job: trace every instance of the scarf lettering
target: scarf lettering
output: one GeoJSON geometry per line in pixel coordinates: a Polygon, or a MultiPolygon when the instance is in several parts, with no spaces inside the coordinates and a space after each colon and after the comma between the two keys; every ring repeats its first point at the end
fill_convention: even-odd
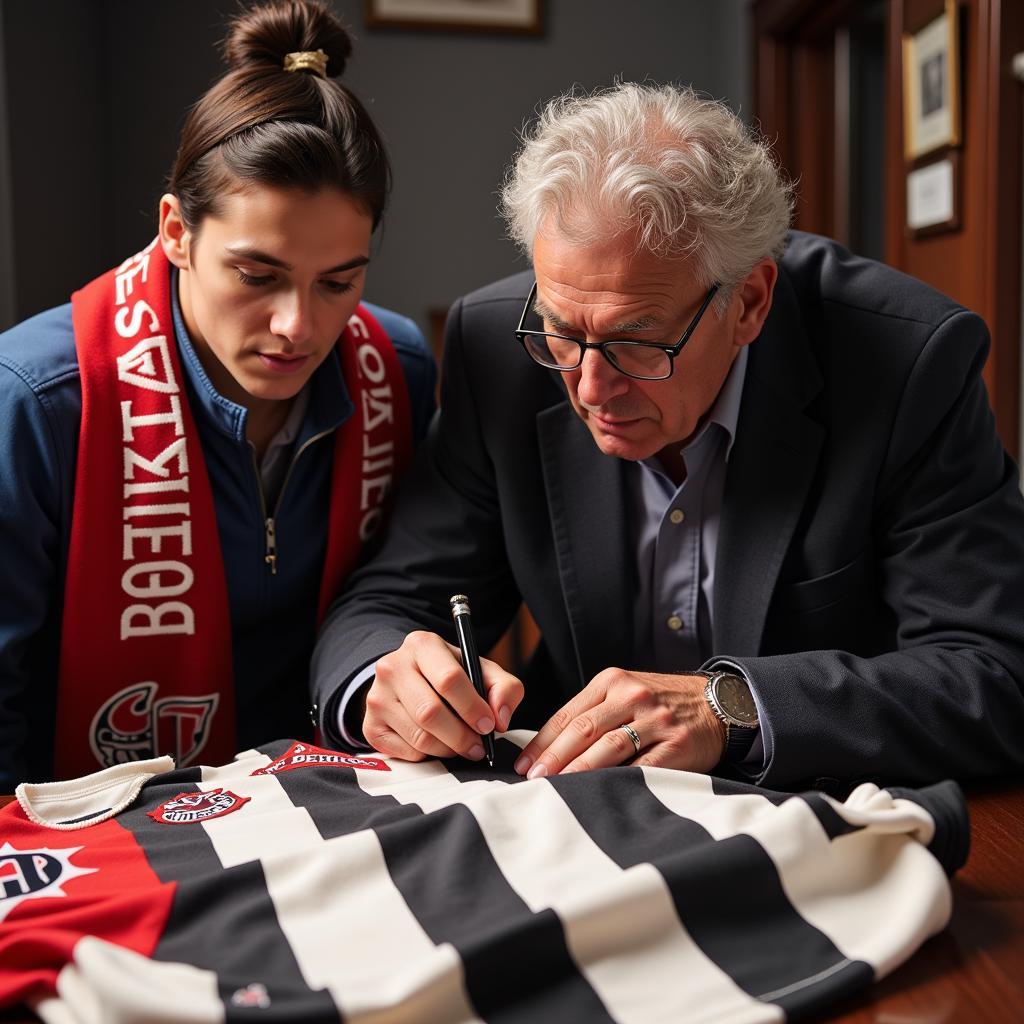
{"type": "MultiPolygon", "coordinates": [[[[63,615],[56,738],[56,774],[60,779],[167,752],[183,767],[202,754],[211,764],[229,761],[235,750],[235,687],[228,596],[212,489],[184,383],[174,331],[170,290],[171,268],[157,242],[73,295],[73,319],[82,385],[82,415],[63,615]]],[[[318,607],[321,616],[382,517],[382,504],[410,451],[409,409],[401,367],[386,334],[362,306],[337,342],[336,356],[357,413],[335,431],[327,537],[318,607]]]]}
{"type": "Polygon", "coordinates": [[[152,602],[153,598],[182,597],[191,589],[196,575],[184,559],[192,557],[191,505],[184,503],[157,505],[131,502],[133,498],[150,493],[147,485],[160,484],[160,491],[189,491],[188,464],[181,394],[167,340],[156,311],[142,298],[127,305],[135,290],[136,278],[146,284],[155,240],[146,250],[122,264],[115,273],[114,331],[119,338],[136,343],[116,357],[117,379],[129,389],[141,389],[146,397],[146,413],[136,413],[136,398],[130,397],[120,402],[123,450],[122,560],[130,563],[121,576],[121,591],[126,600],[120,615],[120,637],[121,641],[162,635],[195,634],[195,609],[185,600],[152,602]],[[136,541],[149,542],[149,554],[164,554],[163,541],[177,537],[180,560],[141,561],[136,554],[136,541]],[[158,526],[136,527],[131,520],[139,516],[165,516],[176,521],[158,526]],[[151,458],[138,449],[152,450],[151,435],[159,447],[169,426],[174,437],[151,458]],[[153,401],[155,395],[167,395],[166,405],[153,401]],[[177,475],[171,479],[172,467],[177,475]]]}
{"type": "Polygon", "coordinates": [[[394,442],[382,426],[393,424],[394,406],[391,387],[386,382],[386,370],[380,353],[372,345],[364,343],[357,347],[357,363],[360,379],[372,385],[363,391],[362,412],[363,439],[360,488],[360,513],[359,536],[364,542],[372,536],[380,524],[383,503],[393,483],[395,466],[394,457],[394,442]]]}

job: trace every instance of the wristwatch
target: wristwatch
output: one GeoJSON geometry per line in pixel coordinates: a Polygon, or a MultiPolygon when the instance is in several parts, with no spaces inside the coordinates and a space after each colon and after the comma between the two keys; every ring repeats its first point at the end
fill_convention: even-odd
{"type": "Polygon", "coordinates": [[[726,738],[723,761],[736,764],[748,754],[759,729],[759,722],[756,705],[747,682],[739,675],[725,671],[700,672],[707,677],[704,695],[714,714],[726,727],[726,738]]]}

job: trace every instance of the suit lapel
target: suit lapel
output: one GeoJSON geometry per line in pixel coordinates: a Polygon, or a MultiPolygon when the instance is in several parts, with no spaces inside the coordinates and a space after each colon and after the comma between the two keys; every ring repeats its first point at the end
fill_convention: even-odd
{"type": "Polygon", "coordinates": [[[632,602],[635,568],[628,552],[628,520],[625,462],[600,453],[587,429],[566,400],[538,414],[538,437],[560,581],[570,624],[581,679],[584,684],[602,669],[613,665],[628,667],[632,657],[632,602]]]}
{"type": "MultiPolygon", "coordinates": [[[[714,603],[714,651],[749,657],[760,651],[767,610],[817,467],[825,432],[804,410],[821,388],[821,375],[807,341],[807,330],[791,286],[783,272],[777,286],[772,310],[761,335],[751,347],[735,443],[730,456],[717,548],[714,603]]],[[[587,429],[565,399],[537,414],[538,438],[559,575],[582,683],[608,665],[630,666],[634,654],[632,600],[636,582],[635,551],[631,548],[625,462],[599,453],[587,429]]]]}
{"type": "Polygon", "coordinates": [[[735,443],[729,461],[716,557],[714,604],[714,652],[750,657],[760,652],[767,610],[817,466],[824,438],[823,428],[803,412],[821,386],[820,372],[807,344],[806,329],[792,290],[783,274],[777,286],[772,311],[761,334],[751,347],[735,443]]]}

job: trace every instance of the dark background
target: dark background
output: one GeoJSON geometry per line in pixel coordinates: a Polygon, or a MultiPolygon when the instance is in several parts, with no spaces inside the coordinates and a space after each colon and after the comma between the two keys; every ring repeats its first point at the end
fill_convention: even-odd
{"type": "MultiPolygon", "coordinates": [[[[495,214],[496,193],[516,144],[516,133],[541,101],[577,83],[587,88],[610,84],[615,77],[691,83],[746,114],[750,110],[749,14],[744,0],[545,0],[542,37],[366,28],[362,0],[334,0],[332,5],[355,35],[355,51],[344,79],[368,106],[388,141],[395,167],[395,188],[368,281],[367,298],[412,316],[428,331],[430,311],[445,307],[460,294],[523,266],[495,214]]],[[[236,4],[227,0],[0,0],[0,329],[67,298],[73,289],[142,247],[155,232],[155,211],[185,112],[222,69],[214,46],[236,4]]]]}

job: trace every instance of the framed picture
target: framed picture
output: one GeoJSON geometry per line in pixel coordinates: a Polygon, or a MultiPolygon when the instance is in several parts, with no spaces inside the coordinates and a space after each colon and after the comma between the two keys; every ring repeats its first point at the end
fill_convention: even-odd
{"type": "Polygon", "coordinates": [[[364,0],[364,20],[368,26],[484,32],[494,32],[541,35],[541,0],[364,0]]]}
{"type": "Polygon", "coordinates": [[[909,162],[940,147],[958,145],[960,141],[959,49],[958,12],[956,0],[945,0],[941,13],[917,32],[903,34],[904,121],[905,155],[909,162]]]}
{"type": "Polygon", "coordinates": [[[915,239],[959,229],[960,223],[960,151],[952,150],[937,159],[911,170],[907,175],[907,233],[915,239]]]}

